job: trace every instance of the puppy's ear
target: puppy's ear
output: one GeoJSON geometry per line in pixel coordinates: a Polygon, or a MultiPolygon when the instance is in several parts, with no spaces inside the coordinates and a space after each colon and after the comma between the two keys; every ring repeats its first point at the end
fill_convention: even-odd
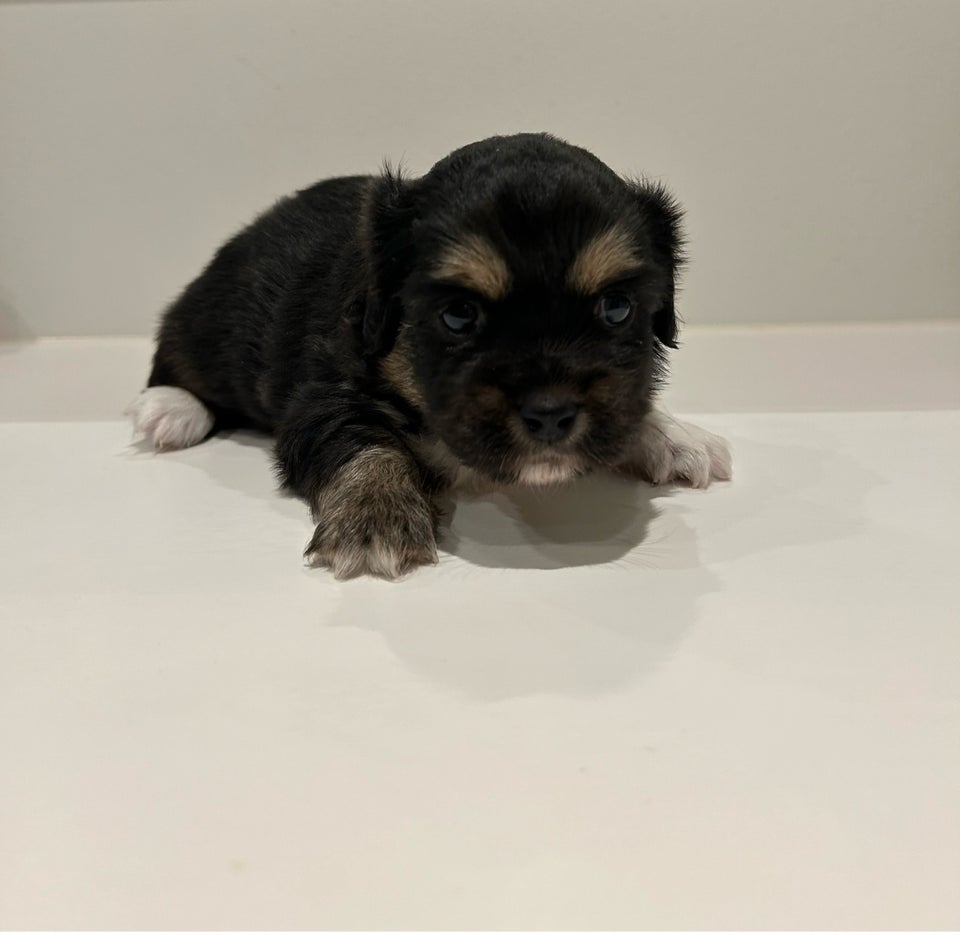
{"type": "Polygon", "coordinates": [[[369,281],[362,331],[364,353],[371,357],[387,353],[395,341],[402,317],[401,289],[413,265],[415,253],[412,227],[416,216],[416,182],[405,179],[399,172],[385,166],[382,176],[373,182],[365,210],[363,235],[369,281]]]}
{"type": "Polygon", "coordinates": [[[653,315],[653,333],[667,347],[676,348],[679,325],[679,321],[675,306],[675,295],[679,274],[685,258],[682,228],[682,209],[674,197],[660,184],[642,181],[629,182],[637,199],[641,220],[651,240],[656,259],[670,273],[663,302],[653,315]]]}

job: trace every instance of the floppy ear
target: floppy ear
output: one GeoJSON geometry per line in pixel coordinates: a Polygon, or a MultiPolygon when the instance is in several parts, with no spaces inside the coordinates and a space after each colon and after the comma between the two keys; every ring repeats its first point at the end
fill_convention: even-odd
{"type": "Polygon", "coordinates": [[[684,261],[684,241],[681,227],[682,209],[676,200],[661,184],[644,181],[630,183],[636,196],[642,222],[650,237],[657,260],[668,270],[669,276],[664,300],[653,316],[653,333],[667,347],[676,348],[679,325],[678,316],[675,309],[675,294],[679,273],[684,261]]]}
{"type": "Polygon", "coordinates": [[[416,182],[409,181],[386,165],[381,178],[374,183],[368,204],[364,235],[370,281],[366,299],[362,331],[364,353],[369,356],[381,355],[389,351],[396,339],[402,316],[400,292],[413,264],[415,254],[412,228],[415,218],[415,200],[416,182]]]}

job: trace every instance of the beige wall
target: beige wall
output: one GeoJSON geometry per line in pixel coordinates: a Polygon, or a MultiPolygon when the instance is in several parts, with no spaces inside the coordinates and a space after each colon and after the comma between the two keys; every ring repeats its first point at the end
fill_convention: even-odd
{"type": "Polygon", "coordinates": [[[951,317],[960,314],[960,2],[577,2],[330,2],[299,0],[85,0],[63,3],[3,3],[0,14],[0,335],[145,333],[161,308],[203,264],[219,241],[277,196],[329,174],[375,170],[385,155],[421,172],[452,147],[497,132],[546,129],[590,148],[621,172],[646,172],[668,181],[688,207],[692,257],[681,308],[690,324],[951,317]]]}

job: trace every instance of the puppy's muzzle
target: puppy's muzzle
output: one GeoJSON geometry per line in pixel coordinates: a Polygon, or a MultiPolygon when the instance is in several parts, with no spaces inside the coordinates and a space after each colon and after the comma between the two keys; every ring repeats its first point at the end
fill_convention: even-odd
{"type": "Polygon", "coordinates": [[[526,432],[531,438],[547,444],[559,443],[569,437],[574,430],[580,415],[580,405],[566,395],[553,391],[540,391],[530,395],[524,400],[519,409],[519,415],[526,432]]]}

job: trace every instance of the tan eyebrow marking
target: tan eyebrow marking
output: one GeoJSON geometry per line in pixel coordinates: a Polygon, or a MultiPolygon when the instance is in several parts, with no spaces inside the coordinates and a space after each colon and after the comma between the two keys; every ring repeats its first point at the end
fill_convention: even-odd
{"type": "Polygon", "coordinates": [[[477,234],[469,234],[442,252],[432,272],[434,278],[470,289],[491,300],[500,300],[507,296],[511,282],[511,276],[506,261],[489,240],[477,234]]]}
{"type": "Polygon", "coordinates": [[[572,290],[588,295],[598,292],[606,285],[637,268],[641,263],[636,253],[632,237],[626,230],[618,226],[614,226],[597,235],[582,248],[568,269],[567,284],[572,290]]]}

